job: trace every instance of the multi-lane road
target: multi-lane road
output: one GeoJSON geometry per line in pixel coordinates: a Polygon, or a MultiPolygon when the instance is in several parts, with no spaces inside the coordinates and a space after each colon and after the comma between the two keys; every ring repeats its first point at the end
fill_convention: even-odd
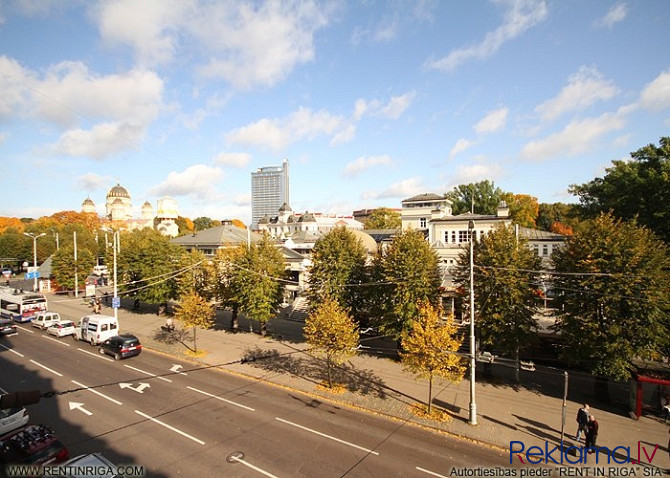
{"type": "Polygon", "coordinates": [[[508,467],[508,456],[503,452],[394,421],[320,401],[306,395],[226,373],[217,369],[199,368],[171,357],[145,350],[140,356],[118,362],[99,354],[97,348],[71,338],[55,339],[27,324],[20,326],[18,335],[0,339],[0,386],[8,391],[34,389],[55,393],[28,407],[32,422],[50,425],[74,455],[99,451],[118,464],[143,466],[148,477],[232,476],[239,477],[275,476],[280,477],[420,477],[451,476],[453,468],[508,467]]]}

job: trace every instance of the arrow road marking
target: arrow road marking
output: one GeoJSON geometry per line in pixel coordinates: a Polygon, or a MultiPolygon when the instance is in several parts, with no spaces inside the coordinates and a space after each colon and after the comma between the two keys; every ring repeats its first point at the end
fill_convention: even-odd
{"type": "Polygon", "coordinates": [[[164,377],[158,376],[157,375],[150,372],[128,365],[123,365],[126,367],[136,371],[155,378],[168,382],[172,382],[171,380],[164,377]]]}
{"type": "Polygon", "coordinates": [[[184,367],[183,366],[178,364],[173,364],[173,365],[170,369],[171,372],[179,373],[180,374],[186,375],[188,374],[184,372],[180,372],[180,369],[184,367]]]}
{"type": "Polygon", "coordinates": [[[120,402],[97,391],[81,383],[74,380],[72,380],[73,383],[89,391],[110,401],[118,405],[122,405],[122,402],[120,402]]]}
{"type": "Polygon", "coordinates": [[[161,425],[194,441],[202,445],[205,445],[205,442],[194,437],[178,429],[156,419],[152,417],[137,410],[135,410],[135,414],[136,413],[145,418],[153,422],[161,425]]]}
{"type": "Polygon", "coordinates": [[[120,389],[128,388],[139,393],[143,393],[144,389],[150,387],[150,384],[146,383],[140,383],[137,387],[133,387],[132,384],[128,383],[121,383],[118,385],[122,388],[120,389]]]}
{"type": "Polygon", "coordinates": [[[89,411],[83,407],[83,403],[77,402],[69,402],[69,408],[70,410],[77,409],[89,416],[93,413],[89,411]]]}

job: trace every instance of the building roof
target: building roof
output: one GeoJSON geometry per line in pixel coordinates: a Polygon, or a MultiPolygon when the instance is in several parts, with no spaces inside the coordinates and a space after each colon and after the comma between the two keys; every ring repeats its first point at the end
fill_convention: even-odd
{"type": "Polygon", "coordinates": [[[529,240],[536,241],[563,241],[567,238],[564,235],[541,230],[534,229],[523,227],[519,227],[519,235],[529,240]]]}
{"type": "Polygon", "coordinates": [[[402,232],[401,227],[396,229],[367,229],[363,231],[374,239],[376,243],[380,243],[383,241],[387,241],[391,239],[402,232]]]}
{"type": "Polygon", "coordinates": [[[107,195],[107,198],[113,197],[117,197],[130,198],[130,196],[127,190],[119,184],[117,182],[117,185],[110,189],[107,195]]]}
{"type": "Polygon", "coordinates": [[[280,214],[282,212],[292,212],[292,210],[289,205],[285,202],[284,202],[280,208],[279,210],[280,214]]]}
{"type": "Polygon", "coordinates": [[[171,240],[171,243],[186,247],[203,247],[218,248],[222,246],[240,245],[246,244],[249,239],[254,243],[260,241],[261,237],[258,233],[250,232],[246,229],[226,224],[196,232],[196,233],[177,237],[171,240]]]}
{"type": "Polygon", "coordinates": [[[430,201],[443,200],[447,199],[445,195],[439,195],[432,193],[424,193],[402,200],[402,203],[413,202],[430,201]]]}

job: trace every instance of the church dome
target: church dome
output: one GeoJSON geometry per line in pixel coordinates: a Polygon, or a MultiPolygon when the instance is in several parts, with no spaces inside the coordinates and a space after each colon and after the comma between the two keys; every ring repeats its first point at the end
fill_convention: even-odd
{"type": "Polygon", "coordinates": [[[130,198],[130,196],[127,190],[119,184],[117,182],[117,185],[110,189],[110,190],[107,195],[107,198],[115,197],[118,198],[130,198]]]}
{"type": "Polygon", "coordinates": [[[82,206],[95,206],[94,202],[89,198],[87,198],[83,201],[82,206]]]}

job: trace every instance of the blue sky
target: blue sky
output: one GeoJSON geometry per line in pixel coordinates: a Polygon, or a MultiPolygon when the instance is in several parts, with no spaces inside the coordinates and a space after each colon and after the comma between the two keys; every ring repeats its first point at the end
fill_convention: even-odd
{"type": "Polygon", "coordinates": [[[295,210],[348,214],[358,208],[399,207],[402,199],[424,192],[444,193],[458,185],[488,179],[505,191],[536,196],[540,202],[576,202],[566,189],[603,175],[612,160],[629,158],[629,153],[670,133],[670,3],[665,0],[616,1],[554,0],[435,1],[261,1],[141,0],[100,1],[12,0],[0,3],[0,160],[3,186],[0,216],[37,217],[64,210],[80,210],[82,201],[89,196],[103,214],[106,192],[118,182],[129,190],[138,217],[141,204],[169,195],[177,200],[181,216],[250,219],[250,172],[289,159],[291,207],[295,210]]]}

